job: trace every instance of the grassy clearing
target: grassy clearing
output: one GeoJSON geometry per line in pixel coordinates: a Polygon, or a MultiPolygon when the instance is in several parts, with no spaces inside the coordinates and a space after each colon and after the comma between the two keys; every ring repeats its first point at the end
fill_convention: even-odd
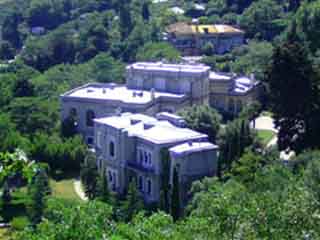
{"type": "Polygon", "coordinates": [[[258,137],[264,146],[266,146],[272,139],[275,135],[275,133],[273,131],[269,130],[258,130],[257,133],[258,137]]]}
{"type": "Polygon", "coordinates": [[[8,229],[4,228],[1,228],[0,231],[0,240],[9,240],[11,239],[10,235],[11,235],[8,229]]]}
{"type": "Polygon", "coordinates": [[[50,179],[50,184],[52,191],[52,196],[54,197],[67,199],[76,200],[81,200],[77,194],[74,189],[74,178],[68,178],[66,179],[61,179],[57,180],[53,179],[50,179]]]}
{"type": "Polygon", "coordinates": [[[262,116],[273,117],[273,113],[268,111],[263,111],[260,115],[262,116]]]}

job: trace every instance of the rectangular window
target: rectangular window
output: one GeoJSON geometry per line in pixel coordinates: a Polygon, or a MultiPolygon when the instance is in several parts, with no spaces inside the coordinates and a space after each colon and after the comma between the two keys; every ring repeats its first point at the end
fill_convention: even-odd
{"type": "Polygon", "coordinates": [[[98,148],[102,148],[102,133],[103,132],[99,131],[97,133],[97,140],[96,138],[98,148]]]}
{"type": "Polygon", "coordinates": [[[143,177],[141,176],[139,176],[138,181],[138,188],[142,193],[143,191],[143,177]]]}
{"type": "Polygon", "coordinates": [[[116,183],[117,185],[116,181],[117,177],[116,176],[116,172],[114,172],[112,173],[113,177],[112,175],[113,179],[112,186],[112,190],[115,191],[116,189],[116,183]]]}
{"type": "Polygon", "coordinates": [[[148,154],[148,164],[151,168],[152,164],[152,156],[150,152],[148,154]]]}
{"type": "Polygon", "coordinates": [[[151,179],[148,179],[147,182],[147,194],[149,194],[150,195],[152,191],[152,183],[151,179]]]}
{"type": "Polygon", "coordinates": [[[109,155],[113,158],[115,155],[115,145],[113,141],[110,141],[109,144],[109,155]]]}
{"type": "Polygon", "coordinates": [[[143,152],[140,148],[139,151],[139,163],[141,163],[142,165],[143,161],[143,152]]]}
{"type": "Polygon", "coordinates": [[[108,170],[108,172],[109,182],[112,183],[112,174],[110,170],[108,170]]]}
{"type": "Polygon", "coordinates": [[[144,165],[147,165],[148,163],[148,156],[147,152],[144,152],[144,165]]]}
{"type": "Polygon", "coordinates": [[[88,137],[87,140],[87,144],[89,145],[93,145],[94,141],[92,137],[88,137]]]}

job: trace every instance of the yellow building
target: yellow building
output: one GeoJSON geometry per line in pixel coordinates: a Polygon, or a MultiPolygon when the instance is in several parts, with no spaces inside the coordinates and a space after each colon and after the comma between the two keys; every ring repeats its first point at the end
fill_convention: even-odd
{"type": "Polygon", "coordinates": [[[233,27],[229,25],[217,24],[211,25],[191,24],[184,22],[179,22],[168,26],[166,30],[166,39],[185,55],[200,55],[202,49],[207,43],[211,43],[213,45],[215,53],[220,54],[225,53],[229,51],[234,47],[242,45],[244,41],[244,32],[237,28],[233,27]]]}

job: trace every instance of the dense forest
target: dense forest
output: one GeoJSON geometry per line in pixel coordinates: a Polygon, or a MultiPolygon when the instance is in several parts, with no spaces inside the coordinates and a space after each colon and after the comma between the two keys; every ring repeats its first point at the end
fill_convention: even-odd
{"type": "MultiPolygon", "coordinates": [[[[320,84],[320,0],[176,0],[160,1],[138,0],[0,0],[0,184],[2,192],[0,202],[1,222],[11,223],[11,227],[3,239],[57,240],[70,239],[288,239],[320,239],[320,175],[320,126],[320,84]],[[105,188],[109,184],[99,174],[94,163],[94,158],[80,136],[73,132],[69,123],[60,121],[59,96],[66,91],[89,82],[110,82],[123,83],[126,64],[136,61],[162,61],[181,62],[180,53],[163,39],[162,33],[168,24],[180,21],[190,21],[196,17],[204,24],[228,24],[239,27],[245,31],[246,43],[223,55],[204,55],[201,61],[216,71],[233,72],[241,74],[254,74],[266,87],[265,101],[261,104],[255,104],[243,110],[238,118],[227,120],[216,111],[205,106],[190,107],[181,112],[190,127],[206,134],[220,146],[219,173],[217,177],[195,182],[190,190],[190,203],[183,208],[179,204],[144,206],[134,185],[130,186],[125,196],[115,196],[105,188]],[[277,147],[266,149],[249,124],[263,110],[272,114],[279,131],[277,147]],[[52,185],[57,179],[76,175],[80,173],[89,202],[59,197],[52,185]],[[296,156],[286,165],[278,158],[281,150],[296,151],[296,156]],[[200,17],[195,4],[206,6],[200,17]],[[184,10],[184,14],[175,13],[171,7],[178,7],[184,10]]],[[[173,193],[172,202],[178,202],[173,193]]]]}

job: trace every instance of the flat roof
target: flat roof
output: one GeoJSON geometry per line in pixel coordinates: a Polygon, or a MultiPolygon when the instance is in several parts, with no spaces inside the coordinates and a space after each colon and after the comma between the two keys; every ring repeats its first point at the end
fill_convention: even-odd
{"type": "Polygon", "coordinates": [[[169,149],[169,151],[175,154],[187,154],[197,152],[206,151],[211,150],[218,149],[218,146],[213,144],[209,142],[191,142],[187,143],[184,143],[173,147],[169,149]]]}
{"type": "Polygon", "coordinates": [[[230,25],[220,24],[195,24],[184,22],[179,22],[170,25],[167,27],[167,31],[170,32],[178,34],[232,34],[237,33],[241,34],[244,33],[241,29],[234,27],[230,25]]]}
{"type": "Polygon", "coordinates": [[[254,87],[256,86],[258,82],[253,79],[252,79],[248,77],[239,77],[235,79],[234,85],[233,92],[238,93],[245,93],[249,91],[254,87]]]}
{"type": "Polygon", "coordinates": [[[231,78],[230,74],[222,73],[214,72],[210,72],[209,79],[214,80],[230,80],[232,77],[231,78]]]}
{"type": "MultiPolygon", "coordinates": [[[[125,103],[140,104],[144,104],[148,103],[152,101],[152,92],[150,91],[130,89],[123,85],[111,84],[88,84],[81,87],[71,90],[62,96],[65,96],[83,99],[101,100],[118,101],[125,103]]],[[[171,93],[154,91],[154,97],[155,99],[163,97],[179,99],[185,98],[185,94],[175,94],[171,93]]]]}
{"type": "Polygon", "coordinates": [[[171,64],[159,62],[139,62],[126,66],[128,70],[132,69],[136,70],[153,71],[176,72],[197,73],[204,73],[210,70],[210,67],[202,64],[171,64]]]}
{"type": "Polygon", "coordinates": [[[178,127],[165,120],[161,120],[141,114],[124,113],[118,116],[113,116],[99,119],[95,119],[95,123],[96,122],[110,126],[128,132],[128,136],[137,137],[158,144],[165,144],[184,141],[193,140],[206,139],[207,135],[197,132],[188,128],[184,128],[178,127]]]}

